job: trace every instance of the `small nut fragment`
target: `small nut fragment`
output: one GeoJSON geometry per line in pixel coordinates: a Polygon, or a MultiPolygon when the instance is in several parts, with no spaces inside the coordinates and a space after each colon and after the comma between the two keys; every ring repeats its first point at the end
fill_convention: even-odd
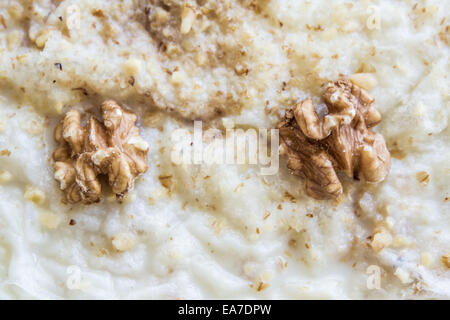
{"type": "Polygon", "coordinates": [[[188,34],[191,29],[193,25],[196,18],[196,14],[193,8],[189,7],[190,6],[185,6],[182,10],[181,17],[181,21],[180,32],[183,34],[188,34]]]}
{"type": "Polygon", "coordinates": [[[33,202],[38,205],[42,205],[45,201],[46,200],[46,196],[44,192],[36,187],[34,187],[29,185],[25,187],[24,198],[33,202]]]}
{"type": "Polygon", "coordinates": [[[410,247],[414,245],[414,242],[410,239],[404,236],[397,236],[393,239],[392,243],[392,247],[410,247]]]}
{"type": "Polygon", "coordinates": [[[160,7],[156,7],[155,12],[155,20],[160,24],[166,23],[169,19],[170,17],[169,12],[160,7]]]}
{"type": "Polygon", "coordinates": [[[172,175],[168,175],[166,176],[159,176],[158,178],[162,186],[163,185],[166,189],[170,190],[172,186],[173,182],[172,179],[172,175]]]}
{"type": "Polygon", "coordinates": [[[260,281],[256,289],[258,292],[262,291],[266,289],[270,286],[269,284],[261,281],[261,283],[260,281]]]}
{"type": "Polygon", "coordinates": [[[130,59],[126,61],[123,66],[126,73],[130,75],[137,75],[140,69],[140,61],[136,59],[130,59]]]}
{"type": "Polygon", "coordinates": [[[5,183],[10,182],[13,178],[12,174],[8,171],[4,170],[0,170],[0,183],[5,183]]]}
{"type": "Polygon", "coordinates": [[[4,150],[0,150],[0,156],[4,156],[9,157],[11,155],[11,151],[7,149],[2,149],[4,150]]]}
{"type": "Polygon", "coordinates": [[[406,270],[400,267],[395,270],[394,275],[398,277],[402,284],[408,284],[412,282],[413,281],[410,276],[410,273],[406,270]]]}
{"type": "Polygon", "coordinates": [[[91,116],[84,128],[82,124],[80,111],[72,110],[68,112],[62,122],[56,127],[54,135],[59,145],[53,154],[55,172],[54,177],[60,184],[60,188],[65,191],[67,202],[72,203],[82,202],[88,204],[100,201],[101,193],[101,185],[98,179],[98,175],[107,175],[113,192],[119,201],[133,188],[136,177],[145,172],[148,167],[147,161],[148,145],[142,138],[136,124],[137,116],[119,106],[116,102],[110,100],[104,102],[101,107],[103,123],[91,116]]]}
{"type": "Polygon", "coordinates": [[[39,33],[39,34],[35,40],[34,43],[35,41],[36,46],[40,49],[44,48],[46,43],[50,37],[53,32],[54,31],[50,29],[46,29],[39,33]]]}
{"type": "Polygon", "coordinates": [[[447,268],[450,268],[450,253],[447,254],[441,257],[441,260],[447,268]]]}
{"type": "Polygon", "coordinates": [[[171,78],[171,82],[175,85],[179,85],[185,82],[186,80],[186,76],[184,72],[182,71],[176,71],[172,73],[171,78]]]}
{"type": "Polygon", "coordinates": [[[130,250],[134,247],[136,243],[136,239],[135,236],[129,233],[119,233],[112,238],[112,244],[115,249],[119,251],[126,251],[130,250]]]}
{"type": "Polygon", "coordinates": [[[49,229],[56,229],[59,225],[61,221],[61,220],[60,216],[50,211],[45,210],[40,213],[40,220],[43,225],[49,229]]]}
{"type": "Polygon", "coordinates": [[[428,252],[423,252],[421,255],[421,264],[425,266],[425,267],[429,267],[432,264],[433,260],[433,259],[430,253],[428,252]]]}
{"type": "Polygon", "coordinates": [[[371,246],[373,250],[377,253],[381,252],[384,248],[388,247],[392,242],[392,237],[388,232],[384,230],[379,230],[381,231],[377,232],[373,235],[373,239],[371,243],[371,246]]]}
{"type": "Polygon", "coordinates": [[[381,116],[373,106],[374,100],[368,92],[349,81],[341,79],[335,82],[327,83],[323,89],[323,97],[330,113],[321,119],[317,113],[311,100],[307,99],[300,102],[292,109],[287,111],[284,118],[278,125],[282,146],[287,156],[287,165],[293,174],[304,177],[306,193],[313,198],[320,199],[337,198],[342,192],[342,186],[337,176],[337,172],[342,171],[352,178],[359,179],[360,172],[368,182],[381,182],[387,175],[390,168],[390,156],[383,137],[370,129],[381,121],[381,116]]]}
{"type": "Polygon", "coordinates": [[[421,172],[417,172],[416,177],[418,182],[424,185],[428,185],[430,178],[429,174],[428,173],[424,171],[419,171],[421,172]]]}

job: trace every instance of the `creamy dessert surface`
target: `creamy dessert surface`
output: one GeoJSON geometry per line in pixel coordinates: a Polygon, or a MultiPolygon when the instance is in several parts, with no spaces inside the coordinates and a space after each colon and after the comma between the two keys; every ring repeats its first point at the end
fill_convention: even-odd
{"type": "MultiPolygon", "coordinates": [[[[257,1],[99,0],[91,1],[9,0],[0,2],[0,298],[264,298],[450,298],[450,229],[449,186],[450,177],[449,80],[449,3],[445,1],[257,1]],[[384,120],[373,129],[384,136],[391,155],[391,171],[383,183],[371,184],[342,177],[343,195],[337,200],[315,200],[305,194],[303,179],[290,174],[282,156],[277,174],[262,176],[259,165],[178,165],[172,162],[172,133],[181,127],[193,131],[193,120],[203,120],[203,126],[223,129],[233,123],[236,128],[273,128],[295,103],[308,97],[320,106],[320,85],[343,75],[370,91],[384,120]],[[107,99],[113,99],[139,116],[140,135],[148,144],[148,171],[136,179],[135,186],[120,205],[106,188],[102,202],[89,205],[61,203],[64,195],[54,177],[52,154],[56,147],[53,130],[67,111],[93,112],[107,99]],[[380,273],[380,289],[370,286],[374,272],[380,273]]],[[[204,139],[204,146],[211,145],[211,139],[204,139]]]]}

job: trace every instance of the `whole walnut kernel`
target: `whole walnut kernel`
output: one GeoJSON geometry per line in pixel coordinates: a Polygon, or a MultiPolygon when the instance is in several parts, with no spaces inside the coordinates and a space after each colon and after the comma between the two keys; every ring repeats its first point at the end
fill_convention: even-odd
{"type": "Polygon", "coordinates": [[[147,161],[148,145],[140,135],[139,129],[136,125],[137,117],[134,113],[126,110],[112,100],[104,102],[101,107],[103,123],[91,116],[83,128],[81,118],[81,112],[74,110],[69,111],[61,122],[55,129],[54,136],[59,145],[53,154],[55,178],[60,184],[60,188],[65,191],[65,202],[91,204],[101,200],[101,184],[99,180],[99,175],[106,175],[114,193],[119,201],[133,188],[135,179],[141,174],[147,171],[148,167],[147,161]]]}
{"type": "Polygon", "coordinates": [[[337,172],[343,172],[349,177],[358,179],[361,172],[367,182],[379,182],[385,179],[390,169],[390,156],[383,137],[370,129],[381,121],[381,115],[373,106],[374,100],[367,91],[346,80],[342,79],[335,82],[327,83],[323,88],[323,98],[328,108],[328,114],[321,118],[317,113],[311,100],[307,99],[300,102],[291,110],[287,111],[284,118],[278,125],[282,145],[287,156],[287,165],[293,174],[304,177],[306,193],[313,198],[320,199],[336,198],[343,192],[342,185],[337,176],[337,172]]]}

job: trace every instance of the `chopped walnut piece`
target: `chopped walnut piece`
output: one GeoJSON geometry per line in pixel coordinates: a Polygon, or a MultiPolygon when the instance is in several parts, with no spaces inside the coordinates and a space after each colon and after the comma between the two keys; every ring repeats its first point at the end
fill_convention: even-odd
{"type": "MultiPolygon", "coordinates": [[[[135,178],[139,175],[147,171],[148,167],[147,160],[148,145],[144,139],[140,136],[138,127],[136,126],[137,116],[133,113],[127,111],[122,108],[114,101],[105,101],[102,105],[102,113],[107,136],[106,143],[110,146],[109,148],[97,147],[92,156],[93,163],[99,168],[101,173],[108,175],[109,181],[113,192],[121,200],[128,190],[133,188],[135,178]]],[[[100,145],[104,145],[105,141],[99,141],[100,145]]]]}
{"type": "Polygon", "coordinates": [[[428,173],[424,171],[421,171],[416,173],[416,178],[418,182],[424,185],[427,185],[429,183],[430,177],[428,173]]]}
{"type": "Polygon", "coordinates": [[[279,124],[280,136],[287,153],[287,165],[294,175],[302,176],[306,179],[305,186],[307,194],[312,196],[314,195],[319,198],[327,198],[331,195],[336,197],[342,193],[342,187],[334,169],[333,160],[330,156],[316,144],[309,141],[307,137],[301,131],[295,119],[292,111],[286,112],[285,120],[279,124]]]}
{"type": "Polygon", "coordinates": [[[319,117],[310,99],[303,100],[292,109],[287,111],[283,120],[278,124],[282,145],[287,157],[287,165],[293,174],[304,177],[306,193],[313,198],[320,199],[336,198],[343,192],[342,185],[337,176],[337,172],[343,172],[351,178],[359,179],[360,172],[368,182],[381,182],[387,175],[390,168],[390,155],[383,137],[369,129],[381,121],[381,115],[373,106],[374,100],[367,91],[346,80],[341,79],[335,82],[327,83],[323,88],[323,96],[329,112],[325,117],[319,117]]]}
{"type": "Polygon", "coordinates": [[[148,145],[142,138],[136,124],[137,118],[135,114],[124,109],[113,101],[105,101],[101,107],[103,123],[92,117],[88,119],[87,124],[83,128],[80,111],[70,110],[55,130],[54,136],[59,145],[53,154],[55,178],[60,184],[60,188],[65,191],[67,203],[81,203],[90,204],[100,201],[101,195],[101,184],[99,180],[99,175],[106,175],[114,193],[119,201],[133,188],[136,177],[148,170],[147,158],[148,145]]]}
{"type": "Polygon", "coordinates": [[[441,259],[441,260],[447,268],[450,268],[450,253],[447,254],[442,256],[441,259]]]}

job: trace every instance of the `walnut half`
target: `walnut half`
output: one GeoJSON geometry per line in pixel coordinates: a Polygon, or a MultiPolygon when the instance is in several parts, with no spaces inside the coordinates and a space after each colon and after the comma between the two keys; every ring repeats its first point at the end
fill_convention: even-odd
{"type": "Polygon", "coordinates": [[[319,117],[311,100],[307,99],[300,102],[292,109],[287,111],[284,118],[278,125],[280,132],[281,142],[287,156],[287,165],[293,174],[304,177],[306,193],[313,198],[320,199],[336,198],[343,192],[342,185],[337,176],[337,172],[343,172],[348,176],[359,180],[360,172],[368,182],[379,182],[385,179],[390,169],[390,156],[383,137],[370,129],[381,121],[381,116],[373,106],[374,100],[368,92],[347,80],[342,79],[335,82],[327,83],[323,88],[323,97],[329,112],[325,117],[319,117]]]}
{"type": "Polygon", "coordinates": [[[59,145],[53,154],[55,178],[60,184],[60,188],[65,191],[67,203],[76,203],[81,202],[87,204],[98,202],[101,198],[101,184],[98,175],[107,175],[109,183],[118,200],[121,201],[128,191],[133,188],[135,178],[148,170],[147,159],[148,145],[140,135],[139,129],[136,125],[137,117],[134,113],[126,110],[112,100],[104,102],[101,106],[103,123],[91,116],[84,127],[82,124],[80,111],[70,110],[55,130],[54,136],[59,145]]]}

